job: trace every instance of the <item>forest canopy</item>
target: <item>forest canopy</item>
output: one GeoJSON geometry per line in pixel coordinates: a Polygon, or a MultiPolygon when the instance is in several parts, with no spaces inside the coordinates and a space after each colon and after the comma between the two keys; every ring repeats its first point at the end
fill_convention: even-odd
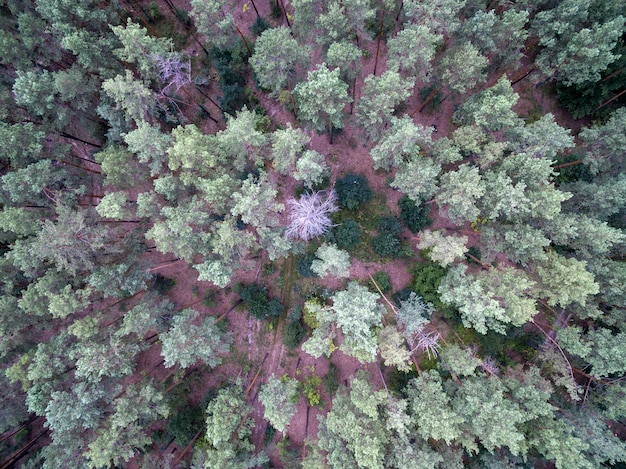
{"type": "Polygon", "coordinates": [[[514,467],[596,468],[626,465],[626,11],[620,1],[336,0],[139,0],[0,0],[0,384],[0,468],[365,468],[428,469],[514,467]]]}

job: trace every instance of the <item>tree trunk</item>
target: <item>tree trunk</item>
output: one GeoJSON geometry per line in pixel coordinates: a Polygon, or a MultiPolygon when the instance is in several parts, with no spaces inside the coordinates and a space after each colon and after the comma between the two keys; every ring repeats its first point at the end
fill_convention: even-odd
{"type": "Polygon", "coordinates": [[[384,6],[383,6],[379,31],[377,41],[377,45],[375,57],[375,63],[373,73],[374,77],[376,74],[380,47],[384,25],[385,10],[384,6]]]}
{"type": "Polygon", "coordinates": [[[584,163],[583,162],[583,160],[577,160],[575,161],[558,165],[553,168],[554,169],[560,169],[562,168],[576,165],[584,163]]]}
{"type": "Polygon", "coordinates": [[[511,86],[515,85],[516,84],[521,81],[535,71],[537,69],[533,66],[530,70],[523,72],[515,77],[511,80],[511,86]]]}
{"type": "Polygon", "coordinates": [[[41,416],[37,416],[30,419],[30,420],[11,432],[0,439],[0,443],[1,443],[12,437],[14,435],[20,431],[25,428],[37,419],[42,418],[41,416]]]}
{"type": "Polygon", "coordinates": [[[420,107],[412,112],[409,117],[413,117],[414,114],[418,112],[421,113],[426,106],[436,95],[440,90],[436,88],[433,88],[433,89],[429,95],[420,107]]]}
{"type": "Polygon", "coordinates": [[[625,89],[618,94],[604,103],[599,106],[595,109],[594,108],[594,112],[609,104],[615,100],[619,98],[626,93],[626,89],[625,89]]]}
{"type": "Polygon", "coordinates": [[[255,4],[254,0],[250,0],[254,10],[255,10],[255,12],[257,16],[257,18],[260,18],[260,15],[258,10],[255,4]]]}
{"type": "Polygon", "coordinates": [[[178,467],[177,465],[183,457],[189,450],[200,436],[205,429],[206,428],[206,424],[204,424],[188,444],[183,450],[176,460],[174,461],[173,466],[174,467],[178,467]]]}
{"type": "Polygon", "coordinates": [[[80,138],[62,131],[59,135],[66,138],[86,144],[96,148],[102,148],[102,145],[93,143],[82,139],[80,138]]]}
{"type": "Polygon", "coordinates": [[[277,1],[283,12],[288,26],[290,29],[291,31],[291,26],[284,4],[283,0],[277,0],[277,1]]]}
{"type": "Polygon", "coordinates": [[[68,162],[64,160],[56,160],[70,166],[75,167],[88,172],[95,174],[101,175],[102,173],[98,171],[92,170],[83,166],[80,166],[70,162],[68,162]]]}
{"type": "Polygon", "coordinates": [[[329,142],[332,146],[333,142],[333,138],[332,125],[332,121],[329,120],[328,130],[329,132],[329,142]]]}
{"type": "Polygon", "coordinates": [[[248,42],[240,29],[236,24],[233,24],[233,25],[239,34],[244,43],[245,46],[249,55],[252,55],[251,49],[250,48],[248,42]]]}
{"type": "Polygon", "coordinates": [[[50,430],[46,429],[40,433],[40,434],[28,443],[10,456],[10,458],[6,460],[0,465],[0,469],[7,469],[11,467],[15,467],[12,465],[21,457],[23,453],[27,451],[43,436],[50,430]]]}

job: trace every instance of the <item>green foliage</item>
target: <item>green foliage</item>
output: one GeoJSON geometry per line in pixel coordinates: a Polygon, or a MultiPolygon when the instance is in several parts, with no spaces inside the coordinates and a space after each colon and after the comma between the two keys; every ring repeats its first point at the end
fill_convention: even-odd
{"type": "Polygon", "coordinates": [[[311,265],[311,270],[316,273],[319,277],[323,277],[330,275],[338,278],[349,277],[350,273],[350,258],[348,252],[338,249],[336,245],[327,243],[323,243],[317,250],[315,254],[316,258],[311,265]]]}
{"type": "Polygon", "coordinates": [[[626,75],[620,71],[626,66],[626,55],[624,51],[625,47],[623,43],[615,49],[621,52],[621,58],[609,65],[605,71],[601,73],[601,80],[589,82],[576,85],[568,86],[559,81],[556,85],[556,93],[559,104],[570,112],[576,120],[589,116],[603,119],[616,109],[625,104],[624,96],[607,103],[610,99],[617,97],[618,93],[626,87],[626,75]]]}
{"type": "Polygon", "coordinates": [[[192,323],[198,319],[200,315],[197,311],[190,309],[185,309],[174,317],[171,328],[166,332],[159,335],[162,346],[162,354],[165,360],[165,367],[170,367],[177,365],[183,368],[187,368],[195,364],[199,361],[204,363],[211,367],[215,367],[221,363],[221,355],[227,353],[230,348],[231,336],[220,332],[215,323],[215,318],[211,316],[204,318],[198,326],[192,323]]]}
{"type": "Polygon", "coordinates": [[[343,128],[344,112],[344,107],[352,101],[347,92],[348,85],[339,79],[339,69],[330,71],[323,62],[314,70],[309,72],[307,81],[299,83],[294,90],[294,95],[298,105],[299,118],[317,130],[322,131],[328,130],[332,127],[343,128]]]}
{"type": "Polygon", "coordinates": [[[446,275],[447,269],[432,261],[428,260],[415,264],[411,271],[413,276],[412,281],[412,288],[427,302],[433,304],[438,311],[443,312],[449,309],[441,302],[438,290],[442,280],[446,275]]]}
{"type": "Polygon", "coordinates": [[[153,276],[150,287],[161,295],[165,294],[170,290],[176,285],[176,279],[166,277],[160,274],[157,274],[153,276]]]}
{"type": "Polygon", "coordinates": [[[369,187],[369,184],[367,180],[363,175],[347,174],[335,182],[335,190],[337,194],[339,204],[341,208],[346,208],[350,210],[354,210],[362,204],[372,199],[373,193],[369,187]]]}
{"type": "Polygon", "coordinates": [[[380,326],[382,319],[382,311],[377,302],[380,296],[370,292],[366,288],[353,281],[348,284],[348,289],[336,292],[333,296],[332,314],[322,311],[322,317],[318,314],[319,322],[335,322],[341,328],[344,338],[340,348],[343,352],[355,357],[362,362],[370,362],[375,360],[377,344],[372,328],[380,326]]]}
{"type": "Polygon", "coordinates": [[[370,289],[377,293],[379,288],[384,294],[391,292],[392,287],[391,282],[391,278],[389,274],[383,271],[378,271],[372,275],[373,279],[373,283],[370,279],[370,289]]]}
{"type": "MultiPolygon", "coordinates": [[[[431,136],[434,129],[415,124],[411,118],[407,116],[400,118],[389,116],[390,128],[383,132],[381,131],[382,138],[376,138],[377,143],[371,150],[371,155],[374,161],[374,169],[382,168],[388,170],[392,166],[401,168],[405,165],[423,166],[432,160],[421,158],[432,145],[431,136]]],[[[426,179],[418,174],[411,174],[413,180],[426,179]]]]}
{"type": "Polygon", "coordinates": [[[488,61],[473,44],[466,42],[455,48],[449,49],[449,53],[442,59],[441,66],[442,72],[441,79],[451,91],[462,94],[478,85],[486,80],[486,75],[485,71],[488,61]]]}
{"type": "Polygon", "coordinates": [[[467,249],[466,245],[468,241],[467,236],[446,236],[443,231],[437,230],[424,230],[420,235],[420,239],[417,245],[418,249],[424,250],[428,249],[428,257],[434,261],[445,267],[453,263],[457,260],[463,258],[467,249]]]}
{"type": "Polygon", "coordinates": [[[327,373],[323,379],[323,384],[326,391],[330,396],[334,395],[338,389],[340,385],[339,380],[339,374],[337,366],[333,362],[329,362],[329,368],[327,373]]]}
{"type": "Polygon", "coordinates": [[[398,236],[401,232],[403,228],[399,220],[394,217],[381,217],[377,220],[375,225],[378,231],[378,235],[372,239],[372,246],[375,254],[382,257],[389,257],[394,258],[399,256],[401,252],[401,242],[398,236]]]}
{"type": "Polygon", "coordinates": [[[366,130],[370,137],[375,138],[382,135],[384,126],[389,123],[392,115],[396,107],[410,95],[410,90],[413,85],[413,80],[409,79],[403,79],[396,71],[388,70],[379,77],[371,75],[365,78],[361,98],[358,103],[356,109],[357,117],[360,123],[366,130]]]}
{"type": "Polygon", "coordinates": [[[302,324],[300,320],[293,320],[289,321],[285,324],[284,334],[282,340],[282,341],[285,346],[291,350],[295,349],[300,346],[306,334],[306,331],[302,324]]]}
{"type": "Polygon", "coordinates": [[[474,95],[463,104],[454,114],[454,119],[457,123],[466,124],[474,123],[479,126],[488,131],[496,131],[511,128],[517,125],[519,119],[517,115],[512,109],[519,99],[519,95],[513,90],[511,84],[504,75],[496,84],[474,95]]]}
{"type": "Polygon", "coordinates": [[[428,217],[429,209],[427,205],[423,204],[418,205],[416,202],[406,195],[403,195],[398,201],[398,205],[400,209],[400,218],[411,232],[416,233],[428,227],[433,221],[428,217]]]}
{"type": "Polygon", "coordinates": [[[284,87],[293,87],[298,69],[306,68],[310,51],[309,47],[301,47],[290,34],[289,28],[281,27],[264,30],[256,42],[254,53],[249,60],[261,87],[277,94],[284,87]]]}
{"type": "Polygon", "coordinates": [[[360,243],[362,235],[362,231],[358,222],[351,218],[346,218],[340,223],[334,226],[328,237],[329,240],[337,245],[340,249],[349,250],[355,247],[360,243]]]}
{"type": "Polygon", "coordinates": [[[259,401],[264,405],[264,416],[272,425],[277,431],[284,432],[286,427],[295,413],[298,399],[298,381],[284,376],[279,379],[272,374],[268,379],[267,383],[261,386],[259,393],[259,401]]]}
{"type": "Polygon", "coordinates": [[[309,328],[314,329],[318,328],[320,325],[320,318],[318,318],[318,315],[324,307],[320,299],[318,298],[311,298],[305,302],[303,314],[303,321],[309,328]]]}
{"type": "Polygon", "coordinates": [[[327,461],[331,467],[354,468],[361,467],[373,469],[382,469],[387,437],[384,425],[384,421],[380,418],[386,395],[385,391],[374,391],[363,374],[358,374],[352,381],[349,389],[344,389],[335,396],[331,410],[325,417],[320,419],[318,435],[318,444],[321,449],[327,452],[327,461]]]}
{"type": "Polygon", "coordinates": [[[304,278],[313,277],[317,275],[311,268],[313,262],[316,258],[315,253],[309,253],[298,257],[296,266],[298,274],[299,275],[304,278]]]}
{"type": "Polygon", "coordinates": [[[307,400],[309,406],[317,406],[321,404],[321,399],[320,386],[322,382],[321,378],[316,375],[308,375],[302,384],[302,391],[304,396],[307,400]]]}
{"type": "Polygon", "coordinates": [[[414,76],[423,81],[429,81],[430,77],[429,75],[432,70],[432,64],[436,51],[443,41],[443,36],[439,34],[435,34],[427,24],[411,24],[406,26],[394,37],[388,41],[389,52],[388,61],[388,65],[389,69],[399,71],[407,75],[414,76]]]}
{"type": "Polygon", "coordinates": [[[257,16],[257,17],[252,25],[249,29],[252,34],[257,37],[262,35],[263,32],[267,30],[270,26],[265,19],[260,16],[257,16]]]}
{"type": "Polygon", "coordinates": [[[187,396],[174,396],[177,398],[171,400],[173,407],[171,411],[170,416],[167,422],[167,431],[175,440],[177,445],[184,447],[190,442],[197,432],[202,426],[205,418],[203,405],[190,405],[185,398],[187,396]]]}
{"type": "Polygon", "coordinates": [[[205,438],[207,445],[200,447],[194,456],[194,460],[202,467],[226,467],[236,469],[244,469],[267,463],[267,456],[262,452],[254,456],[255,445],[250,441],[254,420],[248,415],[252,412],[252,408],[246,401],[246,397],[240,382],[237,382],[229,387],[220,389],[214,399],[207,405],[206,432],[205,438]]]}
{"type": "Polygon", "coordinates": [[[239,288],[238,294],[243,301],[249,313],[258,319],[267,319],[279,316],[282,314],[284,309],[279,300],[274,298],[270,299],[266,288],[264,285],[249,284],[241,284],[239,288]]]}
{"type": "Polygon", "coordinates": [[[247,73],[246,61],[247,59],[247,52],[241,42],[231,47],[224,48],[214,47],[210,50],[211,54],[211,62],[218,74],[218,84],[222,94],[219,98],[219,102],[221,107],[225,113],[232,115],[237,111],[250,104],[245,92],[245,81],[247,73]]]}

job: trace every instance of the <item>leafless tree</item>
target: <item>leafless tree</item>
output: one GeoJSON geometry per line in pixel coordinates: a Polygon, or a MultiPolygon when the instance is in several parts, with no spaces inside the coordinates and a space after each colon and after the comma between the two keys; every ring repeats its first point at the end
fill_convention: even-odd
{"type": "Polygon", "coordinates": [[[165,85],[161,91],[164,94],[171,86],[177,91],[182,87],[192,82],[191,75],[191,63],[189,58],[184,57],[177,53],[170,53],[164,56],[156,54],[151,55],[159,71],[159,78],[165,85]]]}
{"type": "Polygon", "coordinates": [[[290,238],[299,239],[306,241],[321,235],[328,231],[333,226],[329,214],[338,210],[335,190],[328,191],[330,192],[322,191],[312,192],[303,194],[298,200],[292,198],[287,201],[290,211],[289,215],[290,225],[286,231],[286,236],[290,238]]]}

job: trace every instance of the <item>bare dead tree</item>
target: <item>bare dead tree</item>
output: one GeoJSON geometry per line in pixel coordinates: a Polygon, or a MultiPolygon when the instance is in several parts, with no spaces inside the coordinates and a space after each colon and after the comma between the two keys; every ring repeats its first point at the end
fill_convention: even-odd
{"type": "Polygon", "coordinates": [[[306,193],[298,200],[292,198],[287,201],[290,211],[289,217],[290,221],[290,225],[286,231],[286,236],[291,238],[300,239],[307,241],[311,239],[322,235],[332,227],[332,223],[329,214],[337,210],[335,190],[331,190],[330,192],[326,193],[322,191],[316,192],[306,193]]]}
{"type": "Polygon", "coordinates": [[[190,58],[181,55],[177,53],[170,53],[164,56],[157,54],[152,54],[151,57],[158,69],[159,77],[162,82],[165,85],[160,92],[166,93],[169,88],[175,88],[176,92],[186,85],[192,83],[191,70],[191,63],[190,58]]]}

